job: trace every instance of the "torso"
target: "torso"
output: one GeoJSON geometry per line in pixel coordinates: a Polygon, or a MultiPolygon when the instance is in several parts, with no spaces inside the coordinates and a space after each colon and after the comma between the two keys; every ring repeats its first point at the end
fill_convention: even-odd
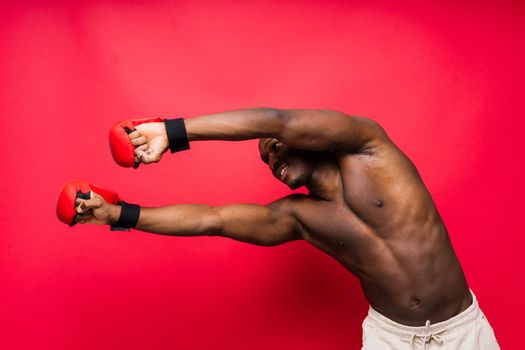
{"type": "Polygon", "coordinates": [[[379,146],[374,152],[353,154],[343,153],[335,155],[340,178],[337,195],[327,200],[313,196],[295,197],[293,206],[295,214],[304,229],[303,235],[306,240],[335,258],[359,279],[366,297],[372,306],[388,318],[406,325],[421,326],[429,319],[432,323],[445,320],[465,309],[471,303],[470,294],[463,273],[449,240],[448,234],[430,196],[413,164],[392,144],[388,142],[379,146]]]}

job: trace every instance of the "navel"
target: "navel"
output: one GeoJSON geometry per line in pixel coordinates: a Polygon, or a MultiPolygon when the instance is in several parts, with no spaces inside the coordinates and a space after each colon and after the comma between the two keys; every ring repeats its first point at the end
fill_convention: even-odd
{"type": "Polygon", "coordinates": [[[339,247],[344,247],[344,242],[343,241],[339,241],[338,243],[339,247]]]}
{"type": "Polygon", "coordinates": [[[374,204],[375,206],[380,208],[383,207],[384,203],[381,199],[376,199],[375,201],[374,199],[374,204]]]}
{"type": "Polygon", "coordinates": [[[420,300],[414,297],[411,297],[410,304],[410,309],[414,309],[418,307],[419,307],[420,303],[420,300]]]}

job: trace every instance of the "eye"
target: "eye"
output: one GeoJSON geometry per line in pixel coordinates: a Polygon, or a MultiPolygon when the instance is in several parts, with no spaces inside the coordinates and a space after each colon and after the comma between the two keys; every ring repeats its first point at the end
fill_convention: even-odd
{"type": "Polygon", "coordinates": [[[276,151],[281,147],[281,143],[280,142],[276,142],[271,145],[271,149],[275,152],[276,151]]]}

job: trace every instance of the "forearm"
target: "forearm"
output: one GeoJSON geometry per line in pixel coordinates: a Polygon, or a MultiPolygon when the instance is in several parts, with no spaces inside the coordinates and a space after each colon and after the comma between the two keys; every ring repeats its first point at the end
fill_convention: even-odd
{"type": "Polygon", "coordinates": [[[279,133],[283,130],[284,122],[281,111],[269,108],[254,108],[220,113],[187,119],[185,121],[186,130],[190,141],[207,140],[219,140],[236,141],[269,137],[278,137],[279,133]]]}
{"type": "Polygon", "coordinates": [[[212,207],[206,205],[190,204],[182,204],[153,208],[141,208],[139,219],[135,229],[142,231],[153,233],[166,235],[187,236],[212,235],[217,234],[219,227],[217,216],[212,207]]]}
{"type": "MultiPolygon", "coordinates": [[[[267,246],[280,244],[291,240],[300,239],[297,221],[288,214],[278,212],[269,207],[252,204],[235,204],[217,207],[193,204],[183,204],[152,208],[141,208],[138,222],[134,229],[157,234],[182,236],[218,235],[249,243],[267,246]]],[[[120,215],[120,206],[115,205],[112,213],[112,219],[110,223],[114,223],[120,215]]]]}

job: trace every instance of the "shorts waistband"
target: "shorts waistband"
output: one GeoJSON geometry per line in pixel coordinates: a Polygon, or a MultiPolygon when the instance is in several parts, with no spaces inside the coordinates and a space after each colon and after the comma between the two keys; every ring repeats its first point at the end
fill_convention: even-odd
{"type": "Polygon", "coordinates": [[[433,324],[429,324],[428,320],[426,326],[413,327],[404,325],[391,320],[380,313],[371,307],[369,309],[368,318],[372,326],[377,327],[389,333],[391,333],[404,338],[411,339],[415,336],[426,336],[429,334],[440,334],[446,331],[452,331],[461,326],[461,328],[469,324],[474,322],[483,315],[473,291],[470,291],[472,298],[472,304],[465,310],[447,320],[433,324]]]}

